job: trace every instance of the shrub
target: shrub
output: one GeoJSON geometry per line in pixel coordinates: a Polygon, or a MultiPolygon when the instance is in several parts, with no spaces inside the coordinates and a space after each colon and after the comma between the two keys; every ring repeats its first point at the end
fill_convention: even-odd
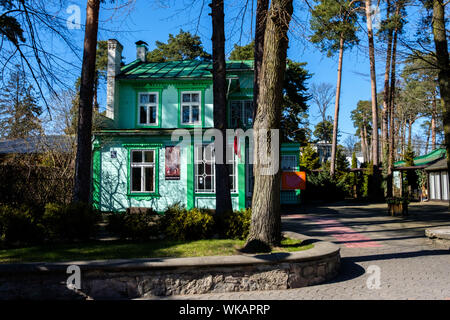
{"type": "Polygon", "coordinates": [[[90,205],[82,203],[74,203],[67,205],[48,203],[45,207],[45,211],[43,217],[43,224],[45,227],[47,237],[51,240],[86,240],[93,236],[97,229],[97,222],[99,221],[100,215],[97,211],[93,210],[90,205]]]}
{"type": "Polygon", "coordinates": [[[247,208],[242,210],[237,211],[233,211],[226,214],[223,219],[223,223],[221,225],[223,229],[220,233],[223,233],[224,237],[228,239],[238,239],[242,240],[246,239],[249,233],[251,220],[251,208],[247,208]]]}
{"type": "Polygon", "coordinates": [[[16,244],[29,244],[39,242],[43,240],[43,227],[40,222],[40,214],[38,211],[24,205],[17,208],[8,205],[0,206],[0,242],[1,242],[7,245],[16,244]]]}
{"type": "Polygon", "coordinates": [[[144,208],[146,209],[135,210],[127,209],[127,212],[117,213],[112,213],[108,215],[108,230],[122,238],[127,239],[127,238],[135,240],[146,240],[157,237],[160,233],[160,217],[157,212],[150,208],[144,208]]]}
{"type": "Polygon", "coordinates": [[[320,200],[333,201],[340,200],[344,199],[347,193],[345,185],[345,181],[341,183],[335,178],[333,179],[330,175],[329,170],[323,167],[322,170],[323,171],[310,173],[307,177],[307,183],[305,191],[303,193],[303,199],[308,200],[320,200]]]}
{"type": "Polygon", "coordinates": [[[167,209],[162,219],[161,227],[167,237],[172,240],[195,240],[211,238],[214,232],[214,219],[212,214],[212,210],[194,208],[190,210],[186,210],[183,206],[176,204],[167,209]]]}
{"type": "Polygon", "coordinates": [[[409,204],[411,202],[411,198],[407,196],[403,196],[405,197],[387,197],[386,199],[386,203],[389,204],[409,204]]]}

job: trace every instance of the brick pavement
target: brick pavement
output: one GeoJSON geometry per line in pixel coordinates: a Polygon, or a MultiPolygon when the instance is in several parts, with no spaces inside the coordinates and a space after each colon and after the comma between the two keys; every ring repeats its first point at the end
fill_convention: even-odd
{"type": "Polygon", "coordinates": [[[387,213],[386,204],[358,205],[350,205],[344,203],[331,206],[304,206],[287,210],[283,220],[283,230],[298,232],[312,238],[334,242],[341,247],[342,266],[340,275],[328,283],[303,288],[273,291],[240,292],[157,298],[167,300],[176,299],[261,300],[267,299],[284,300],[311,299],[317,300],[328,299],[450,299],[450,251],[433,248],[424,234],[424,230],[428,227],[450,225],[450,214],[442,203],[411,203],[409,217],[390,217],[387,213]],[[379,269],[379,289],[374,277],[379,269]]]}

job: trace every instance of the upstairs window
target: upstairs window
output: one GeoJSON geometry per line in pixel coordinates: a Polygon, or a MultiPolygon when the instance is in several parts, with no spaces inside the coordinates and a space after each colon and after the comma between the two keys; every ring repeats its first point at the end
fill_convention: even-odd
{"type": "Polygon", "coordinates": [[[155,192],[155,150],[132,150],[131,153],[131,192],[136,193],[150,193],[155,192]]]}
{"type": "Polygon", "coordinates": [[[181,92],[181,124],[200,124],[201,100],[201,91],[196,91],[194,92],[181,92]]]}
{"type": "Polygon", "coordinates": [[[139,93],[139,124],[144,125],[157,125],[158,119],[158,93],[139,93]]]}
{"type": "Polygon", "coordinates": [[[230,124],[231,128],[246,127],[251,127],[253,123],[253,104],[251,100],[243,100],[239,101],[231,101],[230,106],[230,124]]]}

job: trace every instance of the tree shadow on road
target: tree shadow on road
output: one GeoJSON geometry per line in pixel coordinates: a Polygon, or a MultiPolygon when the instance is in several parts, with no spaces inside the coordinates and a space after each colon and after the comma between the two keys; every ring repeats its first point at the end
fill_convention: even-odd
{"type": "Polygon", "coordinates": [[[354,262],[359,262],[374,261],[383,260],[398,259],[411,258],[429,256],[450,255],[450,250],[438,249],[434,250],[424,250],[409,252],[387,253],[360,256],[350,257],[345,258],[350,259],[354,262]]]}

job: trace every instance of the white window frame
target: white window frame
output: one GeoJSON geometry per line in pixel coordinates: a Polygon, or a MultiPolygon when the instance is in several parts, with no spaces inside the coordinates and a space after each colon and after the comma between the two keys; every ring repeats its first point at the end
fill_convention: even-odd
{"type": "MultiPolygon", "coordinates": [[[[195,181],[194,185],[195,189],[195,193],[208,193],[213,194],[216,192],[215,185],[216,181],[215,162],[215,155],[213,150],[212,153],[211,160],[206,160],[203,153],[201,158],[198,157],[198,153],[200,149],[204,154],[205,147],[210,146],[209,144],[194,144],[194,179],[195,181]],[[212,176],[211,183],[211,189],[199,189],[198,183],[198,179],[201,175],[204,179],[208,176],[212,176]],[[211,174],[206,174],[205,166],[203,169],[203,173],[198,175],[197,164],[203,164],[201,165],[210,164],[211,166],[211,174]]],[[[238,174],[236,156],[233,151],[233,164],[232,162],[233,172],[228,174],[233,178],[233,186],[234,188],[229,191],[232,193],[238,193],[238,174]]]]}
{"type": "Polygon", "coordinates": [[[159,122],[159,92],[139,92],[138,95],[138,124],[141,125],[158,126],[159,122]],[[149,95],[151,94],[156,96],[156,101],[153,103],[141,103],[141,96],[144,95],[149,95]],[[145,123],[141,122],[140,111],[141,111],[141,107],[146,107],[146,121],[145,123]],[[150,122],[150,113],[151,107],[154,107],[156,112],[155,113],[155,121],[154,123],[150,122]]]}
{"type": "Polygon", "coordinates": [[[227,159],[226,163],[231,165],[232,167],[232,172],[229,172],[229,176],[233,177],[232,178],[233,184],[233,188],[230,189],[230,193],[237,193],[238,191],[238,181],[237,177],[238,173],[237,162],[237,157],[235,153],[234,152],[234,143],[233,145],[229,145],[227,146],[230,150],[227,151],[230,152],[231,152],[232,156],[232,163],[229,163],[229,160],[227,159]]]}
{"type": "Polygon", "coordinates": [[[252,123],[248,125],[247,121],[243,122],[244,118],[246,121],[246,103],[250,102],[253,113],[253,101],[251,100],[232,100],[230,101],[229,112],[229,123],[231,127],[236,127],[239,125],[233,123],[233,116],[232,118],[233,112],[233,103],[240,103],[240,113],[241,121],[244,125],[244,127],[247,127],[253,125],[254,120],[252,115],[252,123]]]}
{"type": "Polygon", "coordinates": [[[202,96],[201,91],[181,91],[180,96],[180,123],[184,125],[197,125],[202,123],[202,96]],[[183,102],[183,94],[198,94],[199,98],[199,101],[194,103],[192,101],[190,102],[183,102]],[[198,105],[199,107],[199,116],[198,121],[194,122],[192,120],[192,105],[198,105]],[[189,107],[189,122],[183,122],[183,109],[184,105],[189,107]]]}
{"type": "Polygon", "coordinates": [[[156,163],[156,154],[157,154],[155,149],[131,149],[130,152],[130,193],[152,193],[156,192],[156,176],[157,172],[156,163]],[[133,162],[133,152],[142,152],[142,160],[144,161],[145,157],[144,156],[144,152],[149,152],[149,151],[153,152],[153,162],[133,162]],[[141,186],[140,191],[133,190],[133,168],[141,168],[141,186]],[[146,181],[145,172],[144,168],[153,168],[153,184],[152,182],[153,190],[149,191],[145,190],[146,181]]]}

